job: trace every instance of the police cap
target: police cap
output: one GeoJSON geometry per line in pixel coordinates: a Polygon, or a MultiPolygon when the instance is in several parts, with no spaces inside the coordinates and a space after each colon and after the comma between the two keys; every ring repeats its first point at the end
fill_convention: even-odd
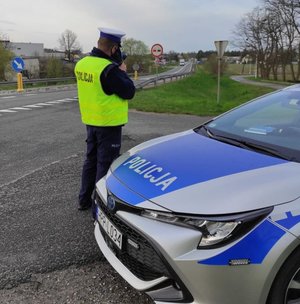
{"type": "Polygon", "coordinates": [[[100,38],[106,38],[110,40],[119,44],[120,46],[122,37],[126,35],[125,32],[119,30],[107,28],[99,28],[100,34],[100,38]]]}

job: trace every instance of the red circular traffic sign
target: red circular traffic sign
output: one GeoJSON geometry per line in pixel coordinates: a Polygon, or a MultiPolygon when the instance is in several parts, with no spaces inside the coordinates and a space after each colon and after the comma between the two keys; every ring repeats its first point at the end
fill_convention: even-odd
{"type": "Polygon", "coordinates": [[[154,44],[151,48],[151,52],[154,57],[160,57],[163,53],[163,49],[162,45],[158,44],[154,44]]]}

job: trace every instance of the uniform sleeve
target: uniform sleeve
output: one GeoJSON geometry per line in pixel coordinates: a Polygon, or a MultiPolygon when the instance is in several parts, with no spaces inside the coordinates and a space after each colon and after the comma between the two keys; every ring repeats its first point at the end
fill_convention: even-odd
{"type": "Polygon", "coordinates": [[[134,97],[135,93],[135,87],[133,82],[129,77],[126,72],[123,71],[119,69],[117,65],[111,66],[113,65],[109,65],[109,66],[105,68],[100,77],[101,84],[104,91],[107,95],[110,95],[115,94],[122,98],[123,99],[131,99],[134,97]]]}

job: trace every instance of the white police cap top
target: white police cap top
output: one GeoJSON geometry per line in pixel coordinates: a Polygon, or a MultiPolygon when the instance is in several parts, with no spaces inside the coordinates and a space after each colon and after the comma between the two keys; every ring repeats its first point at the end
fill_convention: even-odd
{"type": "Polygon", "coordinates": [[[119,30],[107,28],[99,28],[100,32],[100,37],[103,37],[113,41],[120,44],[121,42],[121,38],[126,35],[125,32],[119,30]]]}

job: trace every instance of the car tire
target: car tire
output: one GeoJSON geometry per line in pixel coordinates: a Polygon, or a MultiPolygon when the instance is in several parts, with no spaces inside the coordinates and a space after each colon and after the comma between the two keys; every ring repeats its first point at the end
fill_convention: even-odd
{"type": "Polygon", "coordinates": [[[267,304],[281,304],[296,303],[300,303],[300,248],[297,248],[285,262],[280,269],[272,285],[268,298],[267,304]]]}

